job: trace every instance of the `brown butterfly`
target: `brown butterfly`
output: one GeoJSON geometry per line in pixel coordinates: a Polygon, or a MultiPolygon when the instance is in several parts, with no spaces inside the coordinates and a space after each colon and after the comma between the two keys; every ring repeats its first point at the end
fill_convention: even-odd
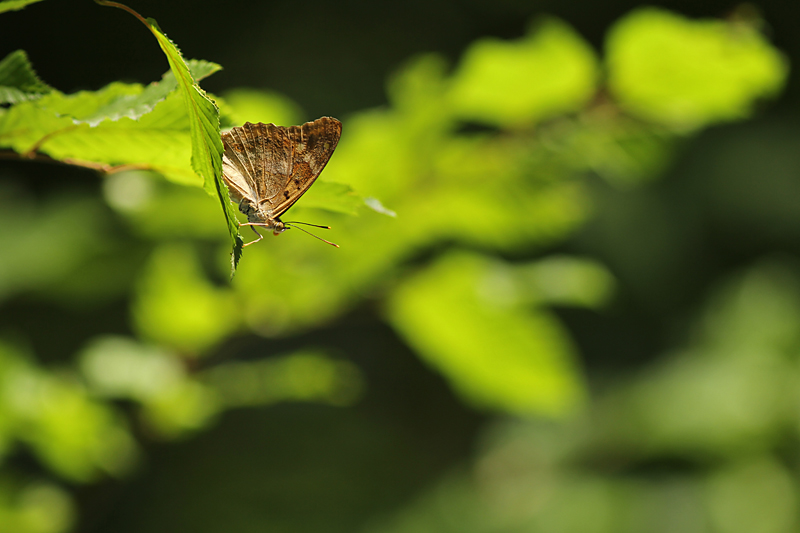
{"type": "MultiPolygon", "coordinates": [[[[239,203],[239,210],[249,218],[247,223],[260,238],[244,246],[258,242],[264,237],[254,229],[257,226],[272,230],[276,236],[291,227],[306,231],[296,226],[297,222],[282,222],[280,218],[310,187],[326,165],[338,143],[342,127],[339,121],[330,117],[323,117],[299,126],[286,127],[260,123],[247,123],[222,134],[224,148],[223,159],[223,178],[229,189],[231,198],[239,203]]],[[[316,237],[334,246],[339,246],[311,234],[316,237]]],[[[326,229],[330,227],[305,224],[326,229]]]]}

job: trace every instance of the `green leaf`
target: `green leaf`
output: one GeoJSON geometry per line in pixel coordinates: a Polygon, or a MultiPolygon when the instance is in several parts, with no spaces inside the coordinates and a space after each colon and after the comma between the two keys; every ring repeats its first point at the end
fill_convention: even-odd
{"type": "MultiPolygon", "coordinates": [[[[167,71],[160,82],[153,82],[137,94],[125,94],[111,100],[99,107],[91,114],[87,116],[81,116],[71,115],[79,122],[85,122],[94,127],[104,120],[117,120],[122,117],[126,117],[136,120],[153,110],[156,104],[166,98],[171,92],[177,88],[177,82],[172,71],[167,71]]],[[[197,79],[203,78],[220,70],[220,66],[214,63],[200,60],[190,60],[188,63],[193,76],[197,79]]],[[[105,90],[120,84],[110,84],[105,90]]]]}
{"type": "Polygon", "coordinates": [[[25,101],[13,106],[0,116],[0,146],[11,148],[20,154],[24,154],[36,149],[36,144],[47,135],[76,126],[69,117],[57,115],[51,111],[44,109],[40,106],[42,100],[64,98],[64,94],[54,91],[48,95],[36,101],[25,101]]]}
{"type": "Polygon", "coordinates": [[[232,244],[232,264],[231,275],[235,273],[242,251],[243,241],[239,232],[239,225],[234,207],[231,203],[227,187],[223,183],[221,175],[223,146],[219,129],[219,111],[215,104],[197,84],[188,66],[177,47],[161,30],[154,19],[145,19],[125,5],[103,0],[95,0],[99,4],[122,8],[135,16],[148,27],[156,38],[169,63],[171,69],[178,83],[178,88],[189,115],[190,133],[192,144],[192,152],[191,161],[193,170],[204,179],[204,187],[209,194],[216,195],[222,205],[232,244]]]}
{"type": "Polygon", "coordinates": [[[219,110],[194,80],[188,67],[177,48],[158,27],[154,19],[148,19],[150,26],[169,62],[172,71],[178,80],[179,90],[189,111],[192,145],[192,166],[197,174],[203,177],[205,189],[211,194],[216,194],[222,205],[232,242],[232,276],[235,272],[242,252],[243,241],[239,231],[239,224],[226,186],[222,180],[222,156],[223,148],[219,127],[219,110]]]}
{"type": "Polygon", "coordinates": [[[697,128],[715,122],[746,118],[758,99],[776,95],[782,88],[788,74],[788,61],[753,28],[742,22],[733,23],[717,20],[693,21],[661,9],[648,8],[636,11],[618,23],[610,32],[606,43],[610,89],[623,107],[637,116],[681,129],[697,128]]]}
{"type": "MultiPolygon", "coordinates": [[[[88,123],[77,123],[68,115],[58,116],[53,109],[80,116],[103,105],[104,99],[89,93],[67,96],[55,91],[34,102],[24,102],[13,107],[0,118],[0,146],[7,146],[22,154],[38,151],[62,161],[75,162],[102,170],[108,170],[110,166],[125,165],[153,170],[178,183],[197,186],[201,183],[190,163],[190,128],[182,99],[176,92],[156,105],[153,111],[136,120],[124,116],[115,121],[107,120],[92,128],[88,123]]],[[[121,84],[114,84],[113,93],[122,95],[128,89],[121,84]]]]}
{"type": "MultiPolygon", "coordinates": [[[[169,70],[159,82],[154,82],[144,88],[141,84],[112,83],[97,91],[82,91],[69,95],[58,93],[40,82],[38,87],[31,85],[32,81],[27,81],[30,87],[28,91],[39,91],[33,97],[39,98],[46,93],[53,93],[53,98],[35,104],[57,116],[68,116],[76,123],[87,123],[94,127],[104,120],[117,120],[123,116],[136,120],[153,109],[157,103],[165,99],[178,86],[174,76],[169,70]]],[[[194,60],[189,63],[194,66],[198,72],[206,76],[220,69],[217,64],[194,60]]],[[[0,84],[3,84],[2,71],[3,63],[0,63],[0,84]]],[[[29,76],[35,76],[31,69],[29,76]]]]}
{"type": "Polygon", "coordinates": [[[363,204],[363,199],[355,193],[351,187],[345,184],[325,181],[317,181],[304,195],[298,203],[298,207],[309,208],[315,208],[352,215],[357,213],[358,208],[363,204]]]}
{"type": "Polygon", "coordinates": [[[5,12],[12,11],[18,11],[29,5],[43,0],[6,0],[0,3],[0,14],[5,12]]]}
{"type": "MultiPolygon", "coordinates": [[[[39,101],[34,105],[52,113],[59,117],[69,117],[74,124],[84,122],[94,127],[107,118],[111,120],[117,120],[124,115],[116,111],[126,103],[138,98],[143,91],[143,87],[139,84],[112,83],[97,91],[82,91],[69,95],[54,92],[49,98],[39,101]]],[[[139,119],[140,114],[130,113],[132,119],[139,119]]],[[[156,102],[155,100],[147,110],[141,110],[145,113],[152,109],[156,102]]]]}
{"type": "MultiPolygon", "coordinates": [[[[22,154],[41,152],[61,161],[74,162],[102,170],[109,170],[111,166],[127,165],[156,171],[173,181],[186,185],[198,186],[202,183],[191,166],[191,143],[189,118],[181,96],[174,90],[178,83],[169,71],[160,82],[155,82],[146,87],[136,84],[113,83],[98,91],[82,91],[68,96],[54,90],[38,100],[18,103],[0,117],[0,146],[7,146],[22,154]]],[[[202,61],[193,61],[189,64],[202,75],[207,75],[219,69],[218,65],[202,61]]]]}
{"type": "Polygon", "coordinates": [[[556,20],[547,20],[525,38],[515,42],[486,39],[477,42],[468,49],[454,77],[450,96],[454,110],[460,117],[503,126],[510,126],[536,121],[579,109],[595,94],[598,74],[597,61],[591,47],[565,24],[556,20]]]}
{"type": "Polygon", "coordinates": [[[385,207],[379,199],[372,197],[364,198],[364,204],[368,207],[376,212],[392,217],[396,217],[398,215],[394,211],[385,207]]]}
{"type": "Polygon", "coordinates": [[[582,403],[585,392],[568,335],[553,316],[544,309],[524,305],[518,300],[513,271],[503,264],[478,255],[462,253],[452,253],[397,288],[390,301],[389,314],[391,322],[426,361],[443,373],[464,398],[477,405],[519,414],[533,414],[563,415],[582,403]]]}
{"type": "Polygon", "coordinates": [[[0,63],[0,104],[15,104],[23,101],[35,99],[53,90],[37,76],[24,50],[17,50],[6,56],[0,63]]]}

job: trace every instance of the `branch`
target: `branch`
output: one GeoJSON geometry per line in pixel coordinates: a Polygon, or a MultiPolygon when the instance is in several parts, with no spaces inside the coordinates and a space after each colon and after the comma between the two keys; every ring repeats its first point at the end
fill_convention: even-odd
{"type": "Polygon", "coordinates": [[[0,159],[14,159],[28,161],[37,161],[47,163],[68,165],[91,169],[106,174],[112,174],[124,171],[133,170],[147,170],[156,171],[151,165],[145,164],[136,164],[114,165],[76,159],[66,158],[62,160],[55,159],[45,154],[36,152],[28,152],[25,154],[19,154],[10,150],[0,150],[0,159]]]}

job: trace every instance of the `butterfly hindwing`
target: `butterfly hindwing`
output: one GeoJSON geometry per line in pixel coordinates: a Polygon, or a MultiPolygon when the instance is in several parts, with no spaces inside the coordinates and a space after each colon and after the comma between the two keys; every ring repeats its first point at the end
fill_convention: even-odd
{"type": "Polygon", "coordinates": [[[242,138],[244,133],[241,128],[235,128],[222,135],[224,149],[222,165],[223,169],[223,178],[229,189],[232,198],[238,202],[244,197],[256,204],[257,199],[257,192],[250,156],[247,151],[245,143],[242,138]]]}
{"type": "Polygon", "coordinates": [[[253,147],[254,162],[254,176],[257,195],[260,202],[277,197],[285,187],[292,173],[292,150],[291,143],[286,134],[286,128],[272,124],[256,124],[246,123],[243,127],[248,133],[248,139],[253,147]]]}

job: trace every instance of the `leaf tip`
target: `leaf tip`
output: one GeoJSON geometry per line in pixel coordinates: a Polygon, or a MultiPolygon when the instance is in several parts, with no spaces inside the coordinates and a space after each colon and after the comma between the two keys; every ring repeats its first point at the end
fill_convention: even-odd
{"type": "Polygon", "coordinates": [[[394,218],[397,216],[396,212],[392,210],[385,207],[377,198],[371,197],[364,198],[364,203],[370,208],[377,212],[394,218]]]}

